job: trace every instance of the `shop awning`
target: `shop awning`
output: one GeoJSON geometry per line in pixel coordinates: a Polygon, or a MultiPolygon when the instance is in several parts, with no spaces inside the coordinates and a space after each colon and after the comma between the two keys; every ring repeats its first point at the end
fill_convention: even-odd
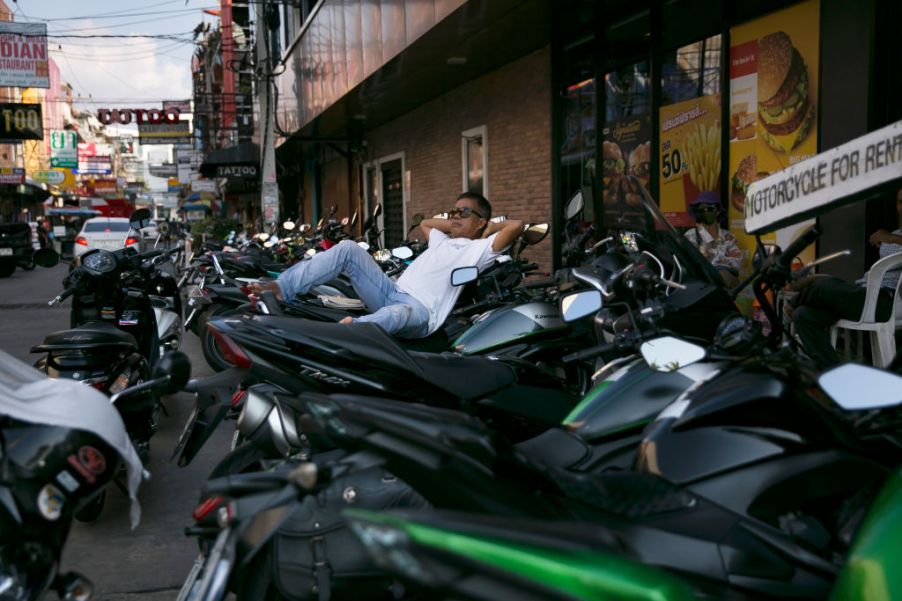
{"type": "Polygon", "coordinates": [[[244,166],[253,166],[258,167],[260,160],[260,149],[258,145],[250,142],[242,142],[235,146],[214,150],[207,154],[199,168],[199,172],[206,177],[217,177],[217,167],[244,166]]]}
{"type": "Polygon", "coordinates": [[[51,194],[46,185],[38,182],[30,177],[26,177],[24,184],[0,184],[0,193],[8,195],[17,195],[24,201],[41,203],[48,198],[51,194]]]}

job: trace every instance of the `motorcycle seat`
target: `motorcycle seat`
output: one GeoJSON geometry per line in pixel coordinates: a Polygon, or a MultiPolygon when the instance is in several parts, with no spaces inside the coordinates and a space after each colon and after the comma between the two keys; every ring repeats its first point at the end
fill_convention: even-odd
{"type": "Polygon", "coordinates": [[[104,347],[124,351],[132,351],[137,349],[138,345],[134,336],[106,322],[90,322],[72,329],[55,332],[47,335],[42,344],[32,347],[31,352],[45,352],[61,350],[90,349],[104,347]]]}
{"type": "Polygon", "coordinates": [[[408,351],[401,346],[399,342],[377,325],[366,323],[343,324],[319,322],[274,316],[259,318],[260,322],[281,330],[280,337],[284,337],[345,361],[376,364],[395,371],[405,371],[461,400],[472,400],[481,398],[516,381],[516,376],[512,368],[502,362],[492,360],[482,357],[465,357],[451,353],[428,353],[408,351]]]}

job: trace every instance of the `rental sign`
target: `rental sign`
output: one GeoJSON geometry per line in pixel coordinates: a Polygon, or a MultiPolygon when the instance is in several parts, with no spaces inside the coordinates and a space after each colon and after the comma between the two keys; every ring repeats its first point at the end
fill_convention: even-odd
{"type": "Polygon", "coordinates": [[[751,234],[764,233],[813,215],[841,199],[892,180],[902,178],[902,120],[798,163],[751,184],[746,195],[745,212],[745,231],[751,234]]]}

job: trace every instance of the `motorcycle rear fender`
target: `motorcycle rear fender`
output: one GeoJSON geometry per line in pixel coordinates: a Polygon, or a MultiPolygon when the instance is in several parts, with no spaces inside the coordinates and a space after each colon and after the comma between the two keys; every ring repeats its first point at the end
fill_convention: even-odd
{"type": "Polygon", "coordinates": [[[187,441],[178,457],[178,465],[184,467],[190,463],[231,409],[231,401],[232,395],[247,375],[247,369],[231,368],[207,378],[194,379],[188,383],[184,390],[195,393],[195,406],[198,412],[197,419],[187,441]]]}

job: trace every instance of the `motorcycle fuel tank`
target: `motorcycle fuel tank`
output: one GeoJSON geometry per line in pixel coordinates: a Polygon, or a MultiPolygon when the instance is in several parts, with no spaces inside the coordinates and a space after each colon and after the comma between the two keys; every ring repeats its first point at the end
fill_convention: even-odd
{"type": "Polygon", "coordinates": [[[462,335],[454,343],[454,349],[465,355],[485,352],[514,341],[552,332],[557,332],[568,327],[562,318],[558,307],[549,303],[541,302],[534,302],[521,305],[514,305],[502,307],[484,314],[462,335]]]}

